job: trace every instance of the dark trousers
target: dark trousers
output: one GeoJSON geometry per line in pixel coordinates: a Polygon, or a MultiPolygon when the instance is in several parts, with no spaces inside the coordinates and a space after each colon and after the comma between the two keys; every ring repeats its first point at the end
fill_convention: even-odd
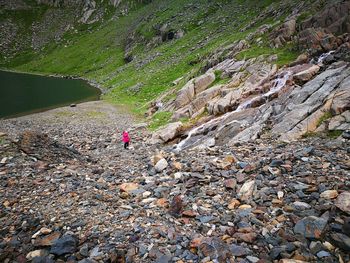
{"type": "Polygon", "coordinates": [[[129,145],[129,142],[125,142],[124,145],[124,149],[128,149],[129,145]]]}

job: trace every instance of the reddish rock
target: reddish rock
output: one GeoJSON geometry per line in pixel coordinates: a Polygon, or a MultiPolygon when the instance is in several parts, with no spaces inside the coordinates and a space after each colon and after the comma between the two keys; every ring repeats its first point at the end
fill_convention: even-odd
{"type": "Polygon", "coordinates": [[[335,202],[335,205],[341,210],[349,214],[350,214],[350,192],[342,192],[337,198],[335,202]]]}
{"type": "Polygon", "coordinates": [[[241,241],[248,243],[254,243],[255,239],[256,241],[257,235],[258,234],[251,232],[249,233],[236,233],[232,236],[234,237],[241,241]]]}
{"type": "Polygon", "coordinates": [[[181,195],[178,195],[174,197],[170,205],[169,212],[171,215],[175,217],[179,217],[181,214],[183,210],[183,205],[184,207],[183,201],[181,195]]]}
{"type": "Polygon", "coordinates": [[[60,237],[60,233],[58,232],[56,232],[49,235],[39,239],[36,239],[34,242],[34,246],[50,246],[60,237]]]}
{"type": "Polygon", "coordinates": [[[237,184],[237,181],[234,179],[228,179],[226,180],[225,180],[224,184],[226,188],[231,189],[235,189],[237,184]]]}
{"type": "Polygon", "coordinates": [[[186,210],[182,212],[182,215],[186,217],[196,217],[197,213],[191,210],[186,210]]]}

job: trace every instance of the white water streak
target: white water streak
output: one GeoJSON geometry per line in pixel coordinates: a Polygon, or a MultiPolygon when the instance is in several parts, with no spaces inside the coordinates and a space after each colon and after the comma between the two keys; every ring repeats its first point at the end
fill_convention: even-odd
{"type": "MultiPolygon", "coordinates": [[[[253,101],[261,97],[259,96],[251,99],[240,104],[235,111],[231,112],[228,112],[221,116],[217,118],[215,118],[191,130],[186,138],[179,143],[174,150],[178,151],[182,150],[188,141],[195,135],[197,135],[203,133],[206,128],[207,128],[213,124],[219,123],[222,119],[225,119],[232,115],[245,109],[249,108],[253,101]]],[[[291,77],[292,73],[288,71],[281,76],[272,81],[272,88],[266,93],[262,95],[261,96],[267,98],[271,95],[275,93],[280,91],[286,84],[289,78],[291,77]]],[[[191,144],[194,144],[200,140],[200,138],[196,140],[191,144]]]]}

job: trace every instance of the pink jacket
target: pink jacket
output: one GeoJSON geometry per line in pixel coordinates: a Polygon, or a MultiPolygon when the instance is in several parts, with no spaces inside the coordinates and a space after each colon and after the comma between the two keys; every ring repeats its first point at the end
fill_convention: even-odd
{"type": "Polygon", "coordinates": [[[124,130],[123,135],[123,142],[125,143],[130,142],[130,138],[128,132],[125,132],[124,130]]]}

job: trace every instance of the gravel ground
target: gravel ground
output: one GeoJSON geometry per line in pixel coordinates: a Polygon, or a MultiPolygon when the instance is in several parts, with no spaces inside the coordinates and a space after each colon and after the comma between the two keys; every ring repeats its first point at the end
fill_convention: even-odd
{"type": "Polygon", "coordinates": [[[164,148],[147,145],[148,132],[139,125],[135,125],[132,117],[104,102],[99,101],[80,104],[73,108],[67,107],[0,122],[0,262],[175,262],[179,263],[190,262],[274,262],[289,263],[312,262],[348,262],[350,247],[350,164],[348,139],[334,139],[309,138],[288,144],[264,140],[227,147],[218,147],[174,153],[164,148]],[[132,141],[131,150],[123,150],[120,132],[125,129],[129,129],[132,141]]]}

